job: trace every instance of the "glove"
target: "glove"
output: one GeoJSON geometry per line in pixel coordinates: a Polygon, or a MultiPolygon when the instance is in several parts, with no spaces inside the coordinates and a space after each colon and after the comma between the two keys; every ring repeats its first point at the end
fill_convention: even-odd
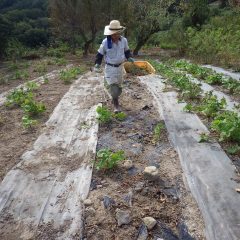
{"type": "Polygon", "coordinates": [[[101,72],[100,65],[99,64],[95,64],[94,69],[95,72],[100,73],[101,72]]]}
{"type": "Polygon", "coordinates": [[[134,59],[130,57],[131,58],[126,59],[129,60],[127,61],[133,63],[135,60],[134,59]]]}

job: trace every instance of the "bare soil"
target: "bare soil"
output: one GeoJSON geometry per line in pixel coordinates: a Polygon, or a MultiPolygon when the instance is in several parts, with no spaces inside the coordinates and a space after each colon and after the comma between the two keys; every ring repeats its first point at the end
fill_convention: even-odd
{"type": "MultiPolygon", "coordinates": [[[[160,122],[159,115],[152,104],[152,100],[149,93],[140,84],[138,80],[130,76],[125,83],[121,100],[122,109],[127,115],[127,119],[121,122],[115,121],[108,125],[101,126],[99,132],[99,137],[97,149],[109,148],[113,151],[124,150],[126,159],[133,161],[133,167],[129,169],[125,167],[123,161],[117,168],[110,170],[94,170],[89,199],[94,203],[90,206],[86,207],[85,226],[85,235],[87,240],[116,239],[120,240],[145,239],[162,239],[166,240],[175,239],[204,239],[204,224],[196,203],[185,185],[178,156],[168,140],[166,129],[162,130],[159,141],[155,141],[153,134],[154,127],[160,122]],[[153,217],[157,220],[157,224],[152,230],[148,231],[148,237],[144,238],[142,219],[148,216],[153,217]],[[120,209],[129,212],[131,220],[128,224],[118,226],[116,216],[116,212],[120,209]],[[159,172],[159,178],[154,180],[146,178],[143,173],[146,166],[156,166],[159,172]]],[[[111,109],[112,107],[109,99],[105,104],[111,109]]]]}
{"type": "MultiPolygon", "coordinates": [[[[141,85],[137,79],[130,76],[125,83],[121,100],[122,109],[127,115],[127,119],[122,122],[114,120],[109,126],[100,126],[98,149],[107,148],[114,150],[125,150],[126,159],[133,160],[134,167],[128,169],[121,164],[115,169],[107,171],[94,171],[89,198],[94,202],[91,207],[86,207],[85,222],[85,236],[87,240],[113,239],[124,240],[141,239],[144,234],[142,222],[143,217],[151,216],[157,220],[157,225],[149,231],[147,239],[181,239],[188,240],[193,239],[204,240],[204,224],[199,210],[195,201],[184,183],[183,174],[177,154],[168,140],[166,129],[163,130],[159,141],[154,141],[153,130],[157,123],[162,122],[156,110],[153,106],[151,96],[141,85]],[[132,220],[129,224],[118,226],[116,216],[116,209],[128,211],[132,220]],[[148,166],[156,166],[159,171],[159,178],[153,181],[143,176],[143,169],[148,166]],[[112,204],[106,200],[112,199],[112,204]]],[[[38,119],[39,123],[36,127],[27,130],[22,127],[21,120],[24,113],[18,108],[9,109],[4,106],[0,106],[0,135],[1,139],[0,148],[0,182],[10,169],[21,161],[21,155],[32,147],[33,143],[41,133],[51,113],[62,97],[70,88],[57,77],[42,86],[35,92],[37,101],[41,101],[46,105],[47,111],[38,119]]],[[[83,62],[87,70],[93,64],[93,56],[86,59],[72,58],[68,63],[78,64],[83,62]]],[[[1,85],[1,92],[11,89],[20,84],[23,80],[15,80],[9,84],[1,85]]],[[[38,239],[52,239],[53,233],[49,230],[47,235],[38,239]]],[[[111,108],[111,101],[107,100],[104,104],[111,108]]],[[[38,75],[31,75],[30,80],[38,75]]],[[[48,71],[55,69],[49,67],[48,71]]]]}
{"type": "MultiPolygon", "coordinates": [[[[41,133],[41,129],[45,127],[45,123],[56,106],[63,96],[69,89],[70,85],[66,85],[60,80],[58,75],[56,78],[49,80],[49,82],[45,84],[41,85],[39,89],[35,91],[35,99],[39,102],[43,102],[46,107],[46,112],[40,115],[37,119],[39,123],[32,128],[28,129],[23,129],[22,123],[23,111],[19,108],[16,107],[12,108],[8,108],[4,106],[0,106],[0,136],[1,140],[0,145],[0,182],[9,170],[14,166],[21,161],[20,156],[27,150],[31,147],[33,143],[41,133]]],[[[13,88],[19,85],[24,81],[20,80],[15,80],[5,84],[1,85],[1,91],[4,90],[5,91],[13,88]]],[[[83,66],[87,69],[85,59],[72,59],[66,63],[71,64],[83,66]]],[[[61,68],[64,66],[57,66],[53,67],[49,66],[48,71],[59,68],[61,68]]],[[[36,75],[33,74],[29,80],[33,80],[36,75]]],[[[88,59],[91,61],[91,58],[88,59]]]]}

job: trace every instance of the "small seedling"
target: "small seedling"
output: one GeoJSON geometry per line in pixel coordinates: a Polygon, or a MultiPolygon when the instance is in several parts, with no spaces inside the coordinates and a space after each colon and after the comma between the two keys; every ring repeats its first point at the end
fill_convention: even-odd
{"type": "Polygon", "coordinates": [[[30,91],[35,90],[39,88],[39,86],[36,82],[30,81],[26,83],[27,91],[30,91]]]}
{"type": "Polygon", "coordinates": [[[99,123],[105,124],[111,122],[112,118],[112,114],[111,113],[107,108],[108,107],[102,106],[103,107],[98,106],[96,110],[98,114],[97,120],[98,118],[99,123]]]}
{"type": "Polygon", "coordinates": [[[155,141],[159,141],[159,140],[161,136],[162,129],[164,128],[164,124],[162,123],[158,123],[155,127],[153,133],[154,142],[155,141]]]}
{"type": "Polygon", "coordinates": [[[44,84],[48,84],[49,82],[49,78],[46,76],[44,76],[44,84]]]}
{"type": "Polygon", "coordinates": [[[90,127],[86,122],[82,122],[80,125],[80,129],[89,129],[90,127]]]}
{"type": "Polygon", "coordinates": [[[190,113],[194,111],[194,109],[193,105],[188,103],[189,104],[185,104],[187,105],[183,108],[183,111],[188,112],[190,113]]]}
{"type": "Polygon", "coordinates": [[[77,76],[83,72],[81,68],[77,67],[73,67],[73,68],[66,70],[62,70],[60,73],[60,79],[63,80],[63,81],[65,84],[69,84],[73,81],[72,80],[77,78],[77,76]]]}
{"type": "Polygon", "coordinates": [[[123,112],[118,112],[120,113],[114,113],[113,116],[114,118],[120,121],[124,121],[126,119],[127,115],[123,112]]]}
{"type": "Polygon", "coordinates": [[[100,149],[97,153],[97,158],[96,169],[99,170],[103,170],[110,169],[114,168],[117,164],[119,162],[125,160],[124,151],[122,150],[115,152],[110,151],[112,150],[106,149],[100,149]]]}
{"type": "Polygon", "coordinates": [[[239,145],[236,145],[232,146],[227,149],[227,153],[234,155],[240,152],[240,146],[239,145]]]}
{"type": "Polygon", "coordinates": [[[24,128],[30,128],[37,124],[38,123],[37,120],[32,119],[30,116],[26,115],[25,114],[22,118],[22,123],[24,128]]]}
{"type": "Polygon", "coordinates": [[[200,137],[199,143],[205,142],[209,142],[209,135],[206,133],[202,133],[201,132],[200,137]]]}
{"type": "Polygon", "coordinates": [[[21,107],[24,111],[26,113],[30,114],[32,116],[39,115],[39,114],[44,112],[46,111],[46,107],[42,102],[38,103],[32,100],[27,99],[26,98],[24,102],[21,106],[21,107]]]}

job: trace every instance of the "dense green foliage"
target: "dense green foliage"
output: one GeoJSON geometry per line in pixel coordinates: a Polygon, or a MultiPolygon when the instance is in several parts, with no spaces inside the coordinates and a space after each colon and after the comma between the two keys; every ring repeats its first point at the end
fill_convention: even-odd
{"type": "MultiPolygon", "coordinates": [[[[49,42],[50,33],[49,32],[49,20],[47,16],[47,8],[48,4],[47,0],[2,0],[0,3],[0,40],[1,42],[0,53],[1,56],[5,51],[4,51],[8,45],[18,42],[28,47],[35,47],[45,45],[49,42]]],[[[18,46],[15,47],[18,48],[18,46]]]]}
{"type": "Polygon", "coordinates": [[[218,6],[214,5],[215,6],[205,6],[206,10],[201,10],[199,13],[198,18],[194,18],[187,10],[185,14],[184,13],[182,18],[178,18],[174,23],[172,27],[169,31],[161,32],[150,39],[149,44],[159,45],[163,48],[170,49],[177,49],[186,56],[204,63],[212,63],[228,67],[232,67],[239,71],[240,65],[239,59],[240,53],[240,12],[238,8],[228,8],[222,9],[218,6]]]}
{"type": "MultiPolygon", "coordinates": [[[[4,54],[9,58],[16,60],[22,57],[26,51],[26,47],[51,46],[58,46],[59,40],[67,43],[69,47],[68,52],[76,53],[76,49],[82,48],[84,55],[94,50],[94,43],[99,44],[104,37],[102,33],[105,25],[112,19],[119,19],[123,26],[127,27],[125,33],[136,55],[145,43],[167,49],[176,49],[185,56],[207,63],[213,63],[230,66],[240,70],[239,54],[240,56],[240,14],[237,1],[231,0],[223,0],[219,1],[211,0],[194,0],[190,1],[180,0],[158,0],[150,1],[118,0],[114,1],[108,0],[33,0],[2,0],[0,3],[0,57],[4,54]]],[[[64,57],[62,56],[55,56],[58,54],[53,47],[47,52],[56,57],[64,57]]]]}

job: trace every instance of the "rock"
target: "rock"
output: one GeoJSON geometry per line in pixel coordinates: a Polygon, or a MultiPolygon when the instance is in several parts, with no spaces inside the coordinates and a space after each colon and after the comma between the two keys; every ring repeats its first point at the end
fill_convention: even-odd
{"type": "Polygon", "coordinates": [[[92,201],[89,199],[85,199],[87,200],[83,200],[85,201],[83,202],[85,206],[89,206],[92,205],[92,201]]]}
{"type": "Polygon", "coordinates": [[[136,184],[135,188],[134,188],[136,192],[138,192],[142,191],[142,190],[144,187],[144,182],[140,182],[136,184]]]}
{"type": "Polygon", "coordinates": [[[144,220],[143,221],[146,226],[149,230],[153,229],[153,228],[156,224],[157,222],[154,218],[150,217],[146,217],[142,219],[144,220]]]}
{"type": "Polygon", "coordinates": [[[129,169],[133,167],[133,162],[130,160],[126,160],[126,162],[125,160],[123,164],[125,168],[129,169]]]}
{"type": "Polygon", "coordinates": [[[132,202],[133,194],[132,189],[130,189],[128,194],[123,197],[124,201],[127,202],[130,207],[132,207],[132,202]]]}
{"type": "Polygon", "coordinates": [[[125,211],[118,209],[116,211],[116,217],[118,224],[118,226],[122,226],[124,224],[129,224],[131,221],[130,213],[127,211],[125,211]]]}
{"type": "Polygon", "coordinates": [[[103,198],[103,202],[104,206],[106,209],[110,209],[114,204],[115,206],[115,201],[111,198],[107,196],[104,196],[103,198]]]}
{"type": "Polygon", "coordinates": [[[144,175],[147,179],[152,180],[156,180],[158,177],[158,169],[154,166],[150,166],[146,167],[144,171],[144,175]]]}
{"type": "Polygon", "coordinates": [[[147,240],[148,235],[148,231],[146,226],[143,224],[142,224],[139,229],[138,231],[137,240],[147,240]]]}
{"type": "Polygon", "coordinates": [[[97,189],[99,189],[103,187],[103,185],[97,185],[97,189]]]}
{"type": "Polygon", "coordinates": [[[95,209],[91,207],[87,207],[85,210],[85,213],[86,217],[90,216],[94,216],[96,212],[96,210],[95,209]]]}

